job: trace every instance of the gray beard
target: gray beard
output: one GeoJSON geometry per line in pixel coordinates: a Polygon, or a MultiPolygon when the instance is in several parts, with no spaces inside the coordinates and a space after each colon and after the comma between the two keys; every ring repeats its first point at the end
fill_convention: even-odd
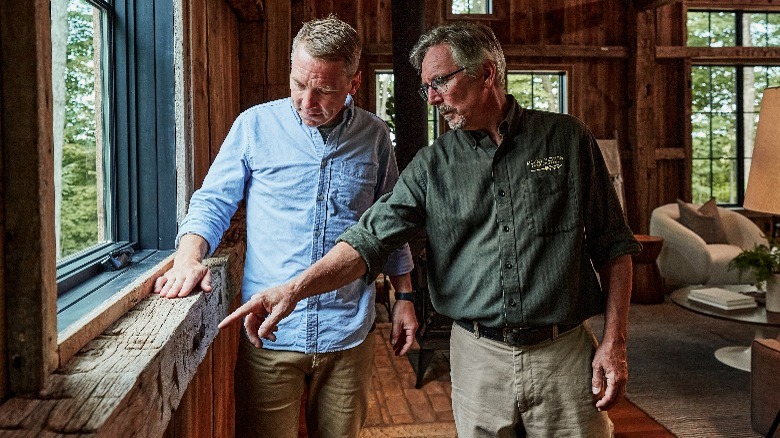
{"type": "Polygon", "coordinates": [[[447,105],[442,104],[438,108],[439,113],[449,113],[444,116],[445,120],[450,128],[451,130],[460,129],[465,125],[466,120],[462,115],[458,115],[453,108],[447,105]],[[461,116],[458,118],[454,120],[453,116],[461,116]]]}

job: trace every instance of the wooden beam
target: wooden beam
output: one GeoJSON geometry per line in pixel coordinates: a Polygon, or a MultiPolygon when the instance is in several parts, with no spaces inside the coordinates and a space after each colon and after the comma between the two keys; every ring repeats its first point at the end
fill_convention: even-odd
{"type": "Polygon", "coordinates": [[[741,64],[764,63],[776,63],[780,62],[780,47],[697,47],[675,46],[657,46],[655,50],[656,59],[688,59],[697,64],[741,64]]]}
{"type": "Polygon", "coordinates": [[[236,13],[239,19],[246,21],[260,21],[265,19],[265,13],[262,0],[226,0],[228,4],[236,13]]]}
{"type": "Polygon", "coordinates": [[[770,11],[776,11],[780,10],[780,1],[776,0],[741,0],[738,2],[725,2],[722,0],[686,0],[685,4],[688,9],[701,9],[724,10],[747,10],[770,11]]]}
{"type": "Polygon", "coordinates": [[[227,315],[232,299],[238,288],[227,284],[234,260],[231,255],[205,260],[212,273],[213,292],[193,294],[185,298],[167,299],[151,294],[89,344],[48,379],[40,397],[12,398],[0,406],[0,435],[11,434],[20,437],[67,435],[80,436],[162,436],[168,426],[172,412],[177,409],[184,393],[217,333],[217,323],[227,315]]]}
{"type": "Polygon", "coordinates": [[[507,57],[514,56],[514,57],[573,58],[628,58],[628,48],[623,46],[590,46],[568,45],[546,45],[534,46],[510,44],[503,46],[504,52],[507,57]]]}
{"type": "Polygon", "coordinates": [[[656,148],[655,151],[655,160],[682,160],[686,158],[685,150],[681,148],[656,148]]]}
{"type": "Polygon", "coordinates": [[[664,6],[681,2],[683,0],[634,0],[634,7],[636,11],[643,11],[649,9],[653,9],[664,6]]]}
{"type": "MultiPolygon", "coordinates": [[[[569,45],[530,45],[506,44],[501,46],[506,57],[562,58],[628,58],[629,51],[627,47],[621,46],[591,46],[569,45]]],[[[369,44],[364,46],[364,54],[373,56],[386,55],[392,55],[392,46],[389,44],[369,44]]]]}
{"type": "Polygon", "coordinates": [[[45,376],[57,366],[56,340],[56,265],[54,217],[52,113],[50,12],[48,0],[20,1],[0,0],[0,70],[2,74],[0,117],[2,121],[3,169],[2,176],[3,196],[0,207],[4,212],[4,241],[3,246],[4,276],[4,327],[0,327],[6,342],[4,351],[6,388],[13,393],[30,393],[41,389],[45,376]]]}

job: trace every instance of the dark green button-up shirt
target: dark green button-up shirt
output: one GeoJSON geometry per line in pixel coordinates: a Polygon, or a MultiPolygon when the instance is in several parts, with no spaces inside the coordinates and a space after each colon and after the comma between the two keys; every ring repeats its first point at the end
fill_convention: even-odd
{"type": "Polygon", "coordinates": [[[385,195],[364,214],[359,222],[338,237],[358,250],[368,266],[366,281],[376,278],[391,251],[424,228],[427,233],[428,282],[432,303],[437,311],[454,319],[475,320],[489,327],[522,326],[577,323],[604,310],[606,297],[599,284],[594,269],[619,256],[638,252],[641,248],[626,223],[604,162],[594,138],[583,123],[568,115],[521,109],[512,96],[507,96],[511,109],[499,129],[503,137],[501,147],[496,146],[484,131],[453,130],[439,137],[433,145],[422,149],[403,172],[392,192],[385,195]]]}

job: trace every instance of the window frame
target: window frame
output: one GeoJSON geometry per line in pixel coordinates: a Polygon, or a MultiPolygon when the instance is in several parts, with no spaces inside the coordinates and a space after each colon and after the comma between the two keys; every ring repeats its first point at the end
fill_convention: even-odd
{"type": "Polygon", "coordinates": [[[490,12],[486,14],[456,14],[452,12],[452,6],[453,0],[447,0],[444,2],[445,16],[448,20],[498,20],[499,18],[496,12],[496,0],[488,0],[490,12]]]}
{"type": "MultiPolygon", "coordinates": [[[[767,68],[780,67],[780,63],[771,63],[758,61],[752,62],[738,61],[730,62],[726,61],[715,63],[693,59],[690,64],[689,82],[693,87],[692,77],[694,68],[703,67],[725,67],[734,68],[735,82],[734,98],[736,103],[734,112],[736,141],[735,148],[736,184],[736,203],[718,201],[718,206],[737,208],[743,205],[746,182],[745,155],[746,148],[744,136],[744,130],[748,128],[744,123],[745,112],[743,99],[744,91],[744,68],[762,67],[767,68]]],[[[780,8],[773,8],[766,5],[759,5],[752,7],[745,5],[738,8],[717,8],[699,7],[688,9],[685,13],[717,13],[721,12],[734,13],[735,45],[723,47],[750,48],[748,47],[764,48],[768,47],[775,48],[780,46],[744,46],[742,17],[746,14],[780,14],[780,8]]],[[[703,159],[693,158],[693,103],[691,99],[688,110],[691,118],[688,122],[691,128],[690,137],[691,146],[690,160],[709,160],[710,164],[715,158],[703,159]]],[[[686,15],[684,33],[687,47],[694,48],[704,48],[717,50],[722,47],[703,46],[693,46],[687,44],[688,36],[687,19],[686,15]]],[[[713,175],[711,171],[709,177],[710,196],[713,196],[713,175]]],[[[693,197],[693,166],[691,162],[691,179],[689,183],[693,197]]]]}
{"type": "MultiPolygon", "coordinates": [[[[109,144],[104,146],[103,160],[106,188],[106,227],[112,230],[105,234],[114,238],[57,262],[58,321],[63,300],[84,302],[68,308],[78,314],[67,316],[76,326],[88,324],[95,296],[101,297],[120,292],[117,283],[128,284],[137,273],[139,267],[150,267],[162,257],[172,252],[177,229],[177,180],[176,157],[175,82],[174,62],[157,62],[174,54],[174,2],[170,0],[151,3],[132,0],[84,0],[96,7],[105,8],[113,21],[107,19],[108,68],[111,73],[106,94],[109,104],[103,111],[110,111],[107,125],[109,144]],[[112,252],[130,247],[135,253],[131,264],[116,271],[104,272],[100,265],[112,252]],[[173,200],[168,203],[157,202],[164,199],[173,200]]],[[[58,343],[62,345],[72,333],[73,328],[65,326],[58,329],[58,343]]]]}
{"type": "MultiPolygon", "coordinates": [[[[543,67],[543,68],[532,66],[534,67],[511,68],[507,68],[505,82],[509,86],[509,74],[557,74],[561,80],[562,85],[561,90],[561,94],[558,98],[558,102],[561,108],[560,114],[568,114],[570,109],[569,100],[569,82],[571,74],[570,70],[568,69],[558,67],[552,68],[543,67]]],[[[509,94],[509,88],[505,91],[509,94]]]]}

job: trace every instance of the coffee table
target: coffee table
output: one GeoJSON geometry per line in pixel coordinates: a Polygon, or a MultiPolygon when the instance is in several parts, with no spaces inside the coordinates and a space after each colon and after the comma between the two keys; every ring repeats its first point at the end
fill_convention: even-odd
{"type": "MultiPolygon", "coordinates": [[[[726,285],[724,286],[692,286],[676,290],[671,295],[671,300],[676,304],[686,309],[706,316],[753,325],[755,326],[755,338],[766,338],[765,329],[775,327],[780,327],[780,313],[772,312],[767,312],[764,306],[760,304],[756,308],[736,310],[722,310],[716,307],[688,300],[689,290],[710,287],[717,287],[738,292],[755,291],[755,288],[749,285],[726,285]]],[[[716,350],[715,357],[721,362],[732,367],[745,371],[751,371],[750,361],[751,345],[746,346],[728,346],[716,350]]]]}

